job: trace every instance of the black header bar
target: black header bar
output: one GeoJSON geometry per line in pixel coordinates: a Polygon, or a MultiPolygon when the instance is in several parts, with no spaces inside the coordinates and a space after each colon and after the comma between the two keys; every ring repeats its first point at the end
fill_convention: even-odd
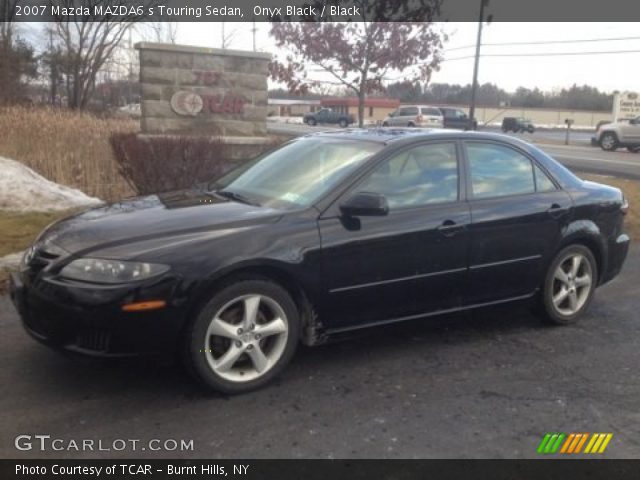
{"type": "Polygon", "coordinates": [[[196,480],[220,478],[250,480],[425,480],[433,479],[444,480],[484,479],[499,480],[565,480],[570,479],[593,480],[624,480],[637,478],[640,460],[594,460],[584,459],[562,460],[213,460],[127,460],[0,460],[0,476],[3,480],[16,479],[32,480],[39,479],[123,479],[127,478],[196,480]]]}
{"type": "Polygon", "coordinates": [[[117,20],[121,21],[224,22],[311,21],[374,21],[383,22],[464,21],[477,21],[481,1],[489,2],[484,11],[495,22],[595,22],[640,21],[640,2],[632,0],[608,0],[604,3],[599,0],[352,0],[0,0],[0,20],[39,22],[71,20],[84,21],[117,20]]]}

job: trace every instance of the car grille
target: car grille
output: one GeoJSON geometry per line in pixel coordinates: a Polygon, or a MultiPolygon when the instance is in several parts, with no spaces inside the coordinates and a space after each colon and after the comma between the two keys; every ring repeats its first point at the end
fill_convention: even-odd
{"type": "Polygon", "coordinates": [[[78,347],[89,350],[100,352],[104,352],[108,351],[111,339],[111,332],[104,330],[93,329],[89,330],[85,330],[78,333],[76,343],[78,347]]]}

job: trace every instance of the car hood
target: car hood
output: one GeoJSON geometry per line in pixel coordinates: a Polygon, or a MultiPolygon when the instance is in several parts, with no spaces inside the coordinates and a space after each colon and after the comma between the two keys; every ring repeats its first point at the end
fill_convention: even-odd
{"type": "Polygon", "coordinates": [[[270,208],[249,205],[209,195],[201,191],[185,190],[168,193],[139,197],[92,209],[60,221],[51,226],[41,237],[40,242],[44,244],[51,244],[72,254],[150,240],[179,235],[192,234],[196,235],[214,231],[240,229],[263,223],[275,221],[281,216],[281,212],[270,208]]]}

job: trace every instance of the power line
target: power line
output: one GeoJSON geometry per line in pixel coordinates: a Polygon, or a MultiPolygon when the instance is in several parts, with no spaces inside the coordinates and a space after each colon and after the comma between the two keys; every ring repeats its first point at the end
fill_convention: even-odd
{"type": "MultiPolygon", "coordinates": [[[[481,54],[481,57],[542,57],[565,56],[579,56],[590,55],[613,54],[619,54],[640,53],[640,50],[613,50],[611,51],[600,51],[578,52],[558,52],[536,53],[518,53],[496,54],[481,54]]],[[[469,59],[474,58],[474,55],[468,55],[468,56],[449,58],[442,59],[443,62],[469,59]]]]}
{"type": "MultiPolygon", "coordinates": [[[[636,36],[630,37],[621,37],[605,38],[587,39],[565,40],[550,40],[538,41],[516,42],[483,43],[482,46],[512,46],[535,45],[569,44],[576,43],[602,42],[611,41],[640,40],[640,37],[636,36]]],[[[468,45],[444,49],[446,51],[453,51],[471,48],[475,48],[476,45],[468,45]]]]}

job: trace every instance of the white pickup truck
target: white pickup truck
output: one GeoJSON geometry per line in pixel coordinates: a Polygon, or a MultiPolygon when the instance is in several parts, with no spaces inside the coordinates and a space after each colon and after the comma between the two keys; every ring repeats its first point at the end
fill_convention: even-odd
{"type": "Polygon", "coordinates": [[[602,149],[608,151],[612,151],[624,146],[631,152],[640,152],[640,116],[630,120],[604,124],[599,126],[595,136],[595,140],[602,149]]]}

